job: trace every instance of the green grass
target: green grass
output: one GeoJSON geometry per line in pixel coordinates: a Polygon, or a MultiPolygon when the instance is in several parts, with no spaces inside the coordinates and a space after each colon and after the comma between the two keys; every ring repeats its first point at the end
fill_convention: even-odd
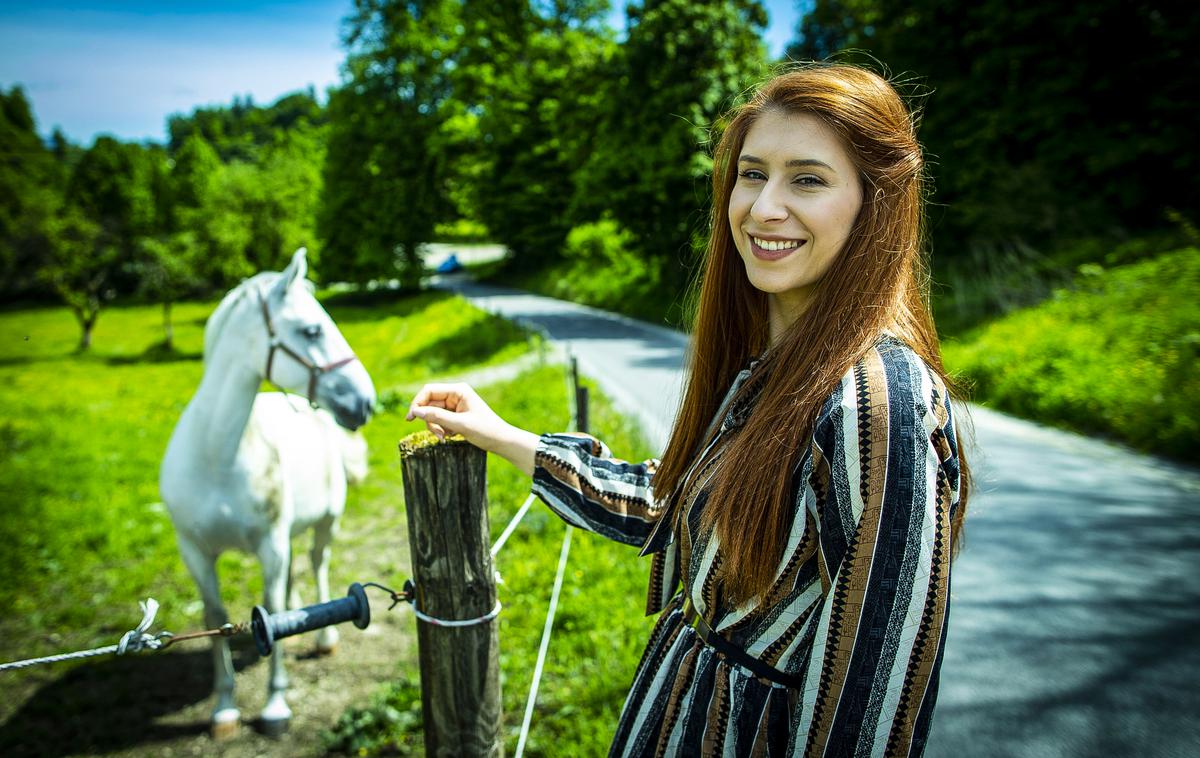
{"type": "MultiPolygon", "coordinates": [[[[135,601],[152,595],[163,605],[153,628],[182,632],[201,628],[197,593],[177,554],[172,526],[157,493],[158,465],[175,422],[199,381],[203,323],[215,303],[186,303],[176,307],[176,353],[163,354],[158,307],[113,307],[97,323],[91,354],[76,354],[77,324],[62,307],[0,312],[0,522],[0,662],[110,644],[141,617],[135,601]]],[[[371,475],[350,493],[334,558],[334,581],[374,579],[400,584],[409,573],[403,550],[379,550],[379,544],[405,543],[401,480],[394,443],[421,425],[403,421],[402,407],[421,382],[513,360],[537,345],[518,328],[445,294],[329,294],[324,302],[376,382],[386,406],[364,429],[370,448],[371,475]]],[[[604,753],[651,624],[642,615],[647,565],[628,548],[577,531],[528,753],[559,755],[564,744],[577,754],[604,753]]],[[[502,688],[508,749],[514,748],[564,528],[542,505],[536,505],[498,558],[505,609],[500,621],[502,688]]],[[[340,716],[328,712],[329,746],[371,752],[419,743],[419,718],[412,719],[415,652],[394,671],[380,670],[378,681],[401,678],[340,716]]],[[[561,430],[568,425],[565,376],[561,367],[542,366],[482,391],[502,414],[535,431],[561,430]]],[[[261,595],[260,572],[253,558],[230,553],[221,559],[222,594],[234,620],[246,616],[261,595]]],[[[502,460],[489,461],[492,532],[496,537],[528,493],[528,480],[502,460]]],[[[645,456],[646,447],[629,424],[594,393],[593,425],[615,449],[630,457],[645,456]]],[[[0,721],[48,676],[61,678],[85,663],[66,663],[8,680],[9,707],[0,707],[0,721]]],[[[144,751],[154,753],[165,744],[149,742],[144,751]]],[[[272,751],[265,741],[252,750],[272,751]]]]}
{"type": "Polygon", "coordinates": [[[1187,248],[1135,263],[1105,269],[1097,264],[1083,265],[1071,288],[1058,290],[1051,298],[1035,306],[1006,315],[945,343],[946,366],[971,380],[976,400],[1030,419],[1112,437],[1142,449],[1193,462],[1200,461],[1200,309],[1200,250],[1187,248]]]}
{"type": "MultiPolygon", "coordinates": [[[[83,356],[74,352],[78,329],[66,309],[50,308],[0,314],[0,405],[6,410],[0,425],[0,490],[5,518],[0,521],[0,610],[0,658],[28,657],[16,628],[29,624],[46,629],[93,629],[91,636],[73,636],[70,642],[86,646],[127,626],[137,598],[152,594],[164,604],[160,620],[168,629],[183,626],[182,609],[193,604],[194,590],[176,555],[172,528],[157,491],[158,465],[174,424],[200,380],[203,324],[214,303],[188,303],[176,308],[176,344],[180,360],[162,360],[156,346],[162,341],[157,307],[112,308],[102,314],[94,335],[94,351],[83,356]]],[[[383,392],[400,392],[445,372],[480,363],[502,362],[529,349],[527,338],[517,328],[444,294],[425,294],[393,304],[331,306],[330,311],[383,392]]],[[[375,469],[391,464],[398,424],[386,415],[366,428],[375,469]]],[[[257,579],[242,587],[228,584],[223,588],[228,602],[242,606],[258,593],[257,579]]],[[[248,563],[231,555],[222,561],[248,563]]],[[[250,576],[257,572],[225,572],[250,576]]]]}

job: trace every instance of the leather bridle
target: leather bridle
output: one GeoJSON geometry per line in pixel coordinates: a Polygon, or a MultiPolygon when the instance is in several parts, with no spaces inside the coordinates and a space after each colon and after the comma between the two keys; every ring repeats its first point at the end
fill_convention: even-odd
{"type": "Polygon", "coordinates": [[[324,365],[318,365],[314,363],[305,356],[288,346],[276,333],[270,314],[266,297],[260,293],[260,305],[269,338],[269,350],[266,363],[265,377],[268,382],[279,387],[271,378],[271,371],[276,350],[282,351],[306,368],[309,372],[308,399],[311,407],[317,408],[318,404],[316,400],[316,385],[321,375],[358,360],[357,356],[352,353],[350,356],[324,365]]]}

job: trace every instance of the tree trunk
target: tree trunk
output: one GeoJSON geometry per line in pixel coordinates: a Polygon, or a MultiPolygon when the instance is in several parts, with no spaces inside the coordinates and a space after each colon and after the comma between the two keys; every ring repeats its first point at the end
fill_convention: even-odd
{"type": "Polygon", "coordinates": [[[85,311],[81,309],[77,309],[75,313],[81,329],[81,338],[78,347],[78,352],[85,352],[89,350],[91,345],[92,331],[95,323],[98,317],[99,309],[92,311],[85,311]]]}
{"type": "Polygon", "coordinates": [[[164,348],[168,351],[173,350],[173,326],[171,318],[172,303],[168,300],[163,302],[163,317],[164,339],[164,348]]]}

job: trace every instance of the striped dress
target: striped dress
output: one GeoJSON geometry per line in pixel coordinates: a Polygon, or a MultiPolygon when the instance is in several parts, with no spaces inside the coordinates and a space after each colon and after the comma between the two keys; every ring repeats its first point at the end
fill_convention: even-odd
{"type": "MultiPolygon", "coordinates": [[[[613,739],[611,755],[919,756],[923,751],[935,702],[948,613],[950,522],[959,500],[959,465],[949,397],[942,383],[908,347],[886,336],[846,374],[821,409],[810,443],[792,475],[796,507],[774,584],[763,597],[739,607],[724,601],[715,574],[722,556],[716,537],[698,530],[711,470],[695,471],[673,514],[653,496],[655,461],[631,463],[613,458],[602,443],[583,435],[543,434],[537,447],[533,491],[567,522],[634,546],[653,556],[648,613],[662,612],[638,668],[613,739]],[[720,637],[721,650],[703,641],[693,620],[696,616],[720,637]],[[781,674],[788,685],[762,675],[760,663],[781,674]]],[[[717,458],[751,413],[762,377],[755,361],[733,381],[722,407],[712,450],[717,458]],[[730,402],[744,382],[748,391],[730,402]]]]}

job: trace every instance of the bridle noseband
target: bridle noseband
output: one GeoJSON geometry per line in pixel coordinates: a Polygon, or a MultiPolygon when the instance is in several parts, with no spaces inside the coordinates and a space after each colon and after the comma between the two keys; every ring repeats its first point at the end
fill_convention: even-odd
{"type": "Polygon", "coordinates": [[[269,350],[266,363],[265,380],[285,392],[287,391],[274,382],[271,377],[271,371],[276,350],[282,351],[306,368],[310,375],[308,387],[308,400],[312,408],[317,408],[316,393],[317,382],[321,375],[358,360],[356,355],[352,354],[348,357],[321,366],[314,363],[305,356],[286,345],[276,333],[268,308],[267,297],[260,292],[260,305],[269,338],[269,350]]]}

